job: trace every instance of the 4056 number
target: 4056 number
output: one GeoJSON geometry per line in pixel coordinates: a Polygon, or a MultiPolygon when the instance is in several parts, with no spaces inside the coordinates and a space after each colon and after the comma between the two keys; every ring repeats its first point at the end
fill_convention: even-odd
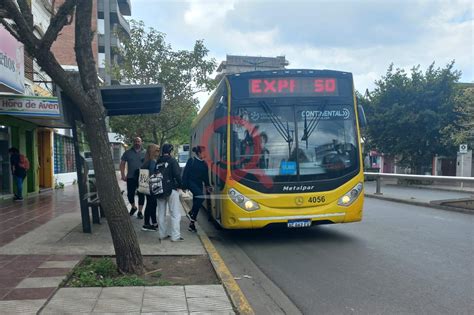
{"type": "Polygon", "coordinates": [[[324,203],[325,201],[325,196],[311,196],[313,197],[309,197],[308,202],[311,203],[324,203]]]}

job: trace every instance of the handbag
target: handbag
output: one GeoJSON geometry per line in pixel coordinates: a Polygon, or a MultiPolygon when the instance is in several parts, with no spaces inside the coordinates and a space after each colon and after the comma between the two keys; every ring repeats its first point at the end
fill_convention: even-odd
{"type": "Polygon", "coordinates": [[[182,201],[186,201],[191,200],[192,202],[193,196],[193,195],[191,191],[189,190],[181,190],[179,194],[180,200],[182,201]]]}
{"type": "Polygon", "coordinates": [[[143,194],[150,195],[150,186],[149,181],[150,177],[149,170],[147,169],[141,169],[139,170],[138,183],[138,192],[143,194]]]}
{"type": "Polygon", "coordinates": [[[189,212],[192,208],[193,193],[189,190],[181,190],[179,194],[179,197],[181,204],[186,212],[189,212]]]}

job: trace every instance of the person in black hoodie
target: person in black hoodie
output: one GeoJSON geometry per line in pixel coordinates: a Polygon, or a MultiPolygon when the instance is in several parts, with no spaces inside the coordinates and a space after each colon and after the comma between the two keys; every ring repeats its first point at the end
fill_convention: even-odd
{"type": "Polygon", "coordinates": [[[178,162],[170,155],[174,148],[172,144],[164,144],[162,148],[162,156],[157,160],[156,167],[163,173],[163,194],[157,197],[158,215],[158,228],[160,240],[170,237],[172,242],[184,241],[180,233],[180,225],[182,206],[180,202],[179,195],[182,185],[180,174],[180,168],[178,162]],[[171,220],[169,229],[166,225],[166,212],[167,204],[169,207],[171,220]]]}
{"type": "Polygon", "coordinates": [[[211,192],[212,188],[209,183],[209,172],[207,164],[204,160],[206,157],[205,146],[197,146],[192,148],[192,152],[195,152],[195,157],[189,159],[187,162],[183,172],[183,183],[186,189],[190,189],[193,195],[193,205],[191,210],[186,216],[191,220],[188,230],[194,232],[196,232],[195,222],[199,211],[205,199],[203,188],[203,183],[207,192],[211,192]]]}

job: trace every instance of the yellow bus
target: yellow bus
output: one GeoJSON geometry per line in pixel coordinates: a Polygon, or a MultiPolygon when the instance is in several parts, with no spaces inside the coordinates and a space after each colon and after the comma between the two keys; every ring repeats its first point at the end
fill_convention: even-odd
{"type": "Polygon", "coordinates": [[[210,196],[210,214],[219,225],[227,229],[250,229],[261,228],[274,224],[283,224],[290,228],[307,227],[318,224],[343,223],[361,221],[364,197],[363,190],[363,170],[360,139],[360,126],[366,122],[363,110],[356,103],[352,73],[328,70],[279,70],[275,71],[258,71],[227,75],[222,80],[193,123],[192,127],[191,144],[205,146],[213,191],[210,196]]]}

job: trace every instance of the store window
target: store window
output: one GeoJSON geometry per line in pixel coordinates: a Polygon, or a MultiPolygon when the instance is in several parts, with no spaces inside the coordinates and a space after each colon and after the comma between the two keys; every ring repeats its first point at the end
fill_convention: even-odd
{"type": "Polygon", "coordinates": [[[75,163],[75,154],[74,150],[73,139],[69,137],[63,136],[58,134],[54,134],[54,173],[56,174],[76,172],[75,163]]]}

